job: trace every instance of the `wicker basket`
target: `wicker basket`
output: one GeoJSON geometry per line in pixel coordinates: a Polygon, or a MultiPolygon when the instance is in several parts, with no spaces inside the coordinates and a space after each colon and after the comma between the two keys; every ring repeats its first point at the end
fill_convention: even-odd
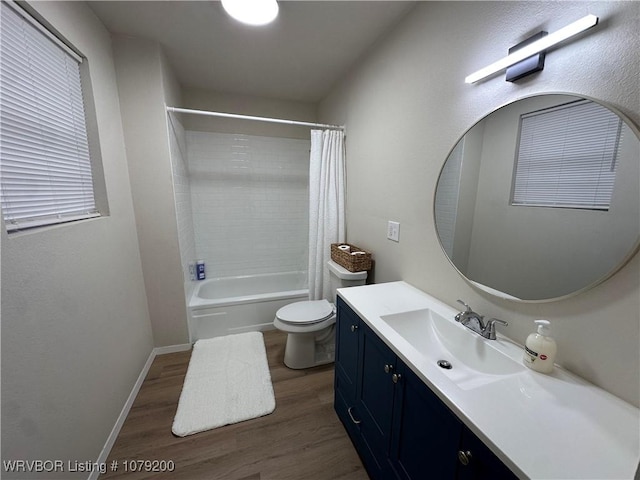
{"type": "Polygon", "coordinates": [[[335,243],[331,245],[331,259],[335,262],[351,272],[367,271],[371,269],[371,253],[361,249],[354,245],[346,243],[335,243]],[[350,247],[349,251],[344,251],[338,248],[340,245],[346,245],[350,247]],[[351,252],[364,252],[364,254],[352,255],[351,252]]]}

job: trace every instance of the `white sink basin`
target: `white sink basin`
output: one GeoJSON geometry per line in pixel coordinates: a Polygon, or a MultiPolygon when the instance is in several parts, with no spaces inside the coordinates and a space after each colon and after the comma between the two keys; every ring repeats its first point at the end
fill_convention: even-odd
{"type": "Polygon", "coordinates": [[[505,345],[500,344],[501,340],[489,340],[484,338],[453,320],[448,319],[430,309],[418,310],[381,316],[379,317],[425,357],[426,361],[437,365],[441,359],[449,362],[451,369],[442,368],[443,373],[462,388],[466,389],[494,382],[502,377],[523,371],[526,367],[498,347],[505,349],[505,345]]]}

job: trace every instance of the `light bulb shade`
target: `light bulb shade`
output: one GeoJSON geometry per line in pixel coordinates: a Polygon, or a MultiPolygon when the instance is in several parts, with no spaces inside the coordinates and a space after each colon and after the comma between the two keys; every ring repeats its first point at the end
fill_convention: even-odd
{"type": "Polygon", "coordinates": [[[251,25],[264,25],[270,23],[277,17],[279,9],[278,4],[276,0],[222,0],[222,6],[229,15],[240,22],[251,25]]]}

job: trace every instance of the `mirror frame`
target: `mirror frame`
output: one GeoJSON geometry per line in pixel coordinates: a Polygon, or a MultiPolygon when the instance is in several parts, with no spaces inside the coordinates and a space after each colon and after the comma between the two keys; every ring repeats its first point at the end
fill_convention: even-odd
{"type": "Polygon", "coordinates": [[[555,297],[540,299],[520,299],[498,291],[470,279],[460,271],[446,252],[441,240],[436,221],[436,198],[437,188],[445,165],[453,151],[463,138],[477,125],[493,113],[516,102],[534,97],[549,95],[564,95],[589,100],[606,108],[618,115],[626,124],[640,142],[640,127],[626,115],[618,109],[603,101],[581,94],[570,92],[546,91],[528,94],[505,103],[495,108],[480,118],[468,128],[464,132],[453,145],[446,157],[439,172],[432,198],[432,218],[438,243],[444,256],[457,273],[473,288],[481,291],[494,297],[518,303],[549,303],[564,300],[584,293],[608,280],[624,267],[640,251],[640,232],[634,245],[621,260],[617,265],[612,268],[604,275],[587,285],[570,293],[555,297]]]}

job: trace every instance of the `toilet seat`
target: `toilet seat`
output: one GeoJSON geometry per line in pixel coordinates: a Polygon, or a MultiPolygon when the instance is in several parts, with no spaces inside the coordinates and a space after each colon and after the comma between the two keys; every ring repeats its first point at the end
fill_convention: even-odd
{"type": "Polygon", "coordinates": [[[276,318],[282,322],[294,326],[298,326],[311,325],[325,321],[335,315],[335,306],[325,299],[322,300],[296,302],[285,306],[279,309],[276,314],[276,318]]]}
{"type": "Polygon", "coordinates": [[[273,323],[276,328],[290,334],[308,334],[313,337],[323,330],[333,326],[336,320],[335,306],[326,300],[320,300],[318,301],[305,301],[292,303],[281,308],[277,312],[273,323]]]}

